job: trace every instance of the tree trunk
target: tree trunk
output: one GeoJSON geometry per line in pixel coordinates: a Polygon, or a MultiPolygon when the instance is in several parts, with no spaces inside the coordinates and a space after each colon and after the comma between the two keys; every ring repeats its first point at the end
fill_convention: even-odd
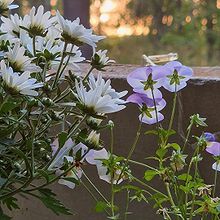
{"type": "MultiPolygon", "coordinates": [[[[77,18],[78,17],[80,18],[81,22],[86,28],[89,28],[90,26],[90,21],[89,23],[90,15],[90,0],[63,0],[64,13],[64,17],[70,20],[73,20],[77,18]]],[[[88,59],[90,58],[92,54],[92,48],[86,45],[82,47],[82,51],[85,58],[86,57],[88,59]]]]}

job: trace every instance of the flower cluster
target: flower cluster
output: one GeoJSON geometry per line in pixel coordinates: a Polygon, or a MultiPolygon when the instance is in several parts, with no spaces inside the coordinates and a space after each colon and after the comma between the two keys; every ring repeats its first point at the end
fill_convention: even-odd
{"type": "Polygon", "coordinates": [[[162,66],[152,66],[142,67],[135,70],[128,75],[127,80],[131,87],[133,88],[134,94],[128,97],[127,101],[133,103],[137,104],[141,110],[141,114],[138,118],[143,122],[149,124],[153,124],[162,121],[164,118],[160,111],[166,106],[166,102],[162,97],[162,92],[158,89],[162,87],[171,92],[177,92],[182,89],[187,85],[186,81],[187,82],[193,74],[192,69],[183,65],[177,61],[172,61],[162,66]]]}

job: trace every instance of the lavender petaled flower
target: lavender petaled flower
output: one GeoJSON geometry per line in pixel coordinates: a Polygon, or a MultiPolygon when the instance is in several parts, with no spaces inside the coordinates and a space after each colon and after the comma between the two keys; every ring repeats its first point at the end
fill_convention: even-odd
{"type": "Polygon", "coordinates": [[[155,108],[153,99],[149,97],[145,94],[137,93],[130,95],[127,99],[128,102],[134,103],[140,106],[141,108],[142,114],[139,115],[139,120],[143,122],[143,123],[150,124],[150,125],[153,124],[157,123],[157,119],[159,121],[161,121],[165,118],[164,117],[159,111],[163,109],[166,105],[166,101],[164,99],[160,98],[156,98],[155,100],[157,113],[155,112],[155,108]]]}
{"type": "Polygon", "coordinates": [[[215,135],[209,132],[205,132],[203,135],[206,141],[209,142],[215,142],[216,140],[215,135]]]}
{"type": "Polygon", "coordinates": [[[151,66],[147,67],[144,67],[138,68],[129,74],[127,78],[127,81],[133,89],[134,92],[147,94],[148,95],[147,93],[151,93],[151,89],[156,89],[160,88],[163,84],[164,79],[167,75],[171,75],[172,74],[171,69],[163,66],[151,66]]]}
{"type": "Polygon", "coordinates": [[[220,156],[220,143],[218,142],[208,142],[207,144],[206,151],[214,156],[220,156]]]}
{"type": "Polygon", "coordinates": [[[163,87],[169,91],[172,92],[177,92],[185,87],[186,87],[187,83],[186,83],[190,78],[193,74],[193,73],[192,69],[188,67],[181,64],[180,62],[176,61],[171,61],[164,65],[164,67],[168,68],[171,70],[172,74],[169,75],[164,78],[163,87]]]}

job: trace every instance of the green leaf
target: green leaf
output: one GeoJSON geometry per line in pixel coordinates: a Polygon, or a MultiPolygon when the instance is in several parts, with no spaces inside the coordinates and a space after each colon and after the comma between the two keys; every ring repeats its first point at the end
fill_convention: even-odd
{"type": "Polygon", "coordinates": [[[6,113],[12,110],[21,104],[19,103],[21,102],[17,102],[10,100],[9,100],[3,104],[1,111],[2,113],[6,113]]]}
{"type": "Polygon", "coordinates": [[[17,201],[17,199],[13,197],[9,197],[9,198],[3,200],[3,204],[5,204],[6,205],[8,209],[12,211],[14,209],[20,209],[18,205],[17,204],[18,199],[17,201]]]}
{"type": "Polygon", "coordinates": [[[68,134],[65,132],[63,132],[58,135],[59,144],[59,148],[63,147],[63,146],[67,140],[68,134]]]}
{"type": "Polygon", "coordinates": [[[188,181],[192,180],[192,176],[186,173],[182,174],[177,177],[179,181],[180,180],[184,180],[183,181],[189,180],[188,181]]]}
{"type": "Polygon", "coordinates": [[[95,209],[95,211],[99,213],[104,212],[108,207],[109,209],[109,205],[106,203],[102,201],[98,201],[96,204],[95,209]]]}
{"type": "Polygon", "coordinates": [[[158,135],[158,131],[156,130],[151,130],[147,131],[143,134],[147,135],[151,135],[150,134],[154,135],[158,135]]]}
{"type": "Polygon", "coordinates": [[[151,170],[147,170],[144,175],[145,180],[149,181],[153,179],[155,175],[159,174],[158,173],[157,171],[151,170]]]}
{"type": "Polygon", "coordinates": [[[163,159],[166,154],[168,150],[164,148],[161,148],[156,151],[156,155],[161,159],[163,159]]]}
{"type": "Polygon", "coordinates": [[[180,151],[181,147],[176,143],[170,143],[166,146],[169,147],[171,147],[177,151],[180,151]]]}
{"type": "Polygon", "coordinates": [[[39,198],[43,203],[45,206],[51,210],[57,215],[63,214],[68,215],[72,215],[72,214],[69,209],[66,208],[60,201],[55,198],[56,194],[55,194],[49,189],[43,188],[45,189],[39,189],[39,191],[41,195],[39,198]]]}

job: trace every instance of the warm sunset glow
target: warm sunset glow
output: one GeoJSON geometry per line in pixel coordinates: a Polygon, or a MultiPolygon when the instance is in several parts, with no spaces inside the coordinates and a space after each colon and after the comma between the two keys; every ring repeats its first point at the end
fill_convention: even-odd
{"type": "Polygon", "coordinates": [[[217,0],[216,2],[216,6],[219,10],[220,8],[220,0],[217,0]]]}
{"type": "Polygon", "coordinates": [[[192,19],[191,20],[191,16],[186,16],[185,21],[187,22],[185,23],[190,23],[192,19]]]}
{"type": "MultiPolygon", "coordinates": [[[[128,9],[127,10],[127,5],[131,0],[106,0],[102,1],[96,0],[91,4],[90,8],[91,12],[90,22],[94,30],[101,34],[104,34],[110,36],[118,36],[120,37],[134,35],[148,35],[150,31],[150,26],[153,22],[153,15],[146,15],[146,18],[140,19],[132,19],[128,9]],[[123,17],[123,19],[120,18],[123,17]]],[[[172,16],[167,16],[167,25],[170,25],[172,22],[172,16]]]]}
{"type": "Polygon", "coordinates": [[[115,2],[113,1],[115,0],[105,0],[102,4],[100,8],[101,13],[106,13],[111,12],[117,7],[117,3],[115,2]]]}

